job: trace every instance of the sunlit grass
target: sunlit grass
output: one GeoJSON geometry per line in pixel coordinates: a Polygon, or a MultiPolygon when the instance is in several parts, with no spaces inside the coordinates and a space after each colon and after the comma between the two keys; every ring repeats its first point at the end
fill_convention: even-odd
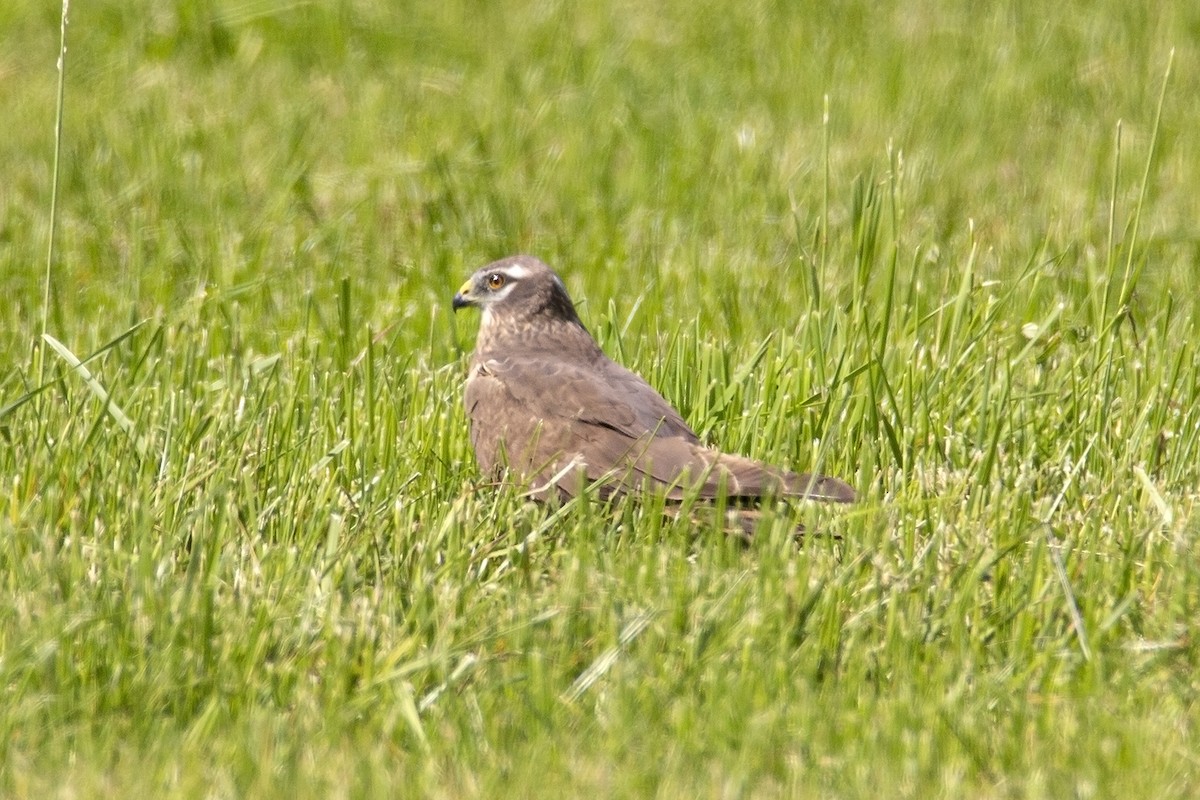
{"type": "Polygon", "coordinates": [[[1188,796],[1198,791],[1195,503],[1200,482],[1200,362],[1196,334],[1198,20],[1188,8],[905,6],[430,4],[78,4],[72,9],[56,249],[44,302],[59,11],[11,2],[0,15],[13,47],[0,57],[0,293],[0,577],[7,602],[0,603],[0,792],[14,796],[693,796],[912,797],[1188,796]],[[476,323],[449,313],[451,293],[480,262],[524,250],[558,266],[600,344],[663,391],[708,442],[770,461],[847,477],[864,497],[852,508],[773,508],[750,544],[661,513],[661,500],[539,508],[483,482],[474,468],[459,398],[476,323]],[[789,533],[798,522],[820,532],[798,547],[789,533]]]}

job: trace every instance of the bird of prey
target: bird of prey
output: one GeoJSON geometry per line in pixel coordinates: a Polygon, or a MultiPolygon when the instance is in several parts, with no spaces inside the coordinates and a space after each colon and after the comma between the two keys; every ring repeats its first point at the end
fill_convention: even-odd
{"type": "Polygon", "coordinates": [[[536,500],[568,499],[593,484],[602,498],[621,493],[662,492],[668,500],[726,498],[737,502],[784,496],[836,502],[853,502],[856,493],[845,482],[833,477],[796,473],[705,446],[676,410],[641,377],[607,358],[580,320],[562,280],[549,266],[532,256],[518,255],[488,264],[475,272],[452,299],[454,311],[469,306],[481,309],[482,319],[465,389],[465,407],[477,463],[484,474],[499,480],[508,469],[536,500]]]}

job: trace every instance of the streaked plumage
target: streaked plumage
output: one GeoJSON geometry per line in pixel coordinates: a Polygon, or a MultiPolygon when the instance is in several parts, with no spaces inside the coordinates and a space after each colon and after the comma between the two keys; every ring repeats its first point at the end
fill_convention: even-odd
{"type": "Polygon", "coordinates": [[[453,307],[475,306],[482,310],[482,320],[465,390],[465,409],[471,425],[471,438],[480,470],[498,479],[507,467],[539,499],[574,497],[587,482],[601,481],[600,493],[660,490],[670,499],[681,499],[691,493],[701,498],[753,499],[772,496],[789,496],[848,503],[856,498],[852,488],[838,478],[800,474],[705,447],[675,409],[642,378],[607,358],[578,318],[562,280],[547,265],[530,256],[516,256],[491,263],[475,272],[454,297],[453,307]]]}

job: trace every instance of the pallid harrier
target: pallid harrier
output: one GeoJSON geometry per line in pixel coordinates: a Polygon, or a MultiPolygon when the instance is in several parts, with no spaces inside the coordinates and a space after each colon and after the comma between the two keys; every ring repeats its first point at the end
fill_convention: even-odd
{"type": "Polygon", "coordinates": [[[796,473],[706,447],[673,407],[642,378],[607,358],[579,319],[562,280],[548,265],[530,256],[519,255],[490,263],[474,273],[453,298],[454,310],[472,305],[482,310],[482,319],[465,389],[465,404],[477,463],[484,474],[499,480],[507,467],[537,500],[570,498],[595,481],[599,495],[657,490],[671,500],[726,497],[734,502],[784,496],[846,503],[855,500],[853,488],[837,478],[796,473]]]}

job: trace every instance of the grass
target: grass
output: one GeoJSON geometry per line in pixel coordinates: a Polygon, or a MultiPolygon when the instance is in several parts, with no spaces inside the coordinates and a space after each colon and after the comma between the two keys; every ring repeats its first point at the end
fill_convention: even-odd
{"type": "Polygon", "coordinates": [[[97,2],[71,8],[58,198],[52,199],[59,10],[20,0],[0,10],[9,48],[0,54],[0,308],[0,794],[17,797],[665,796],[912,797],[1189,797],[1200,791],[1198,694],[1200,381],[1194,281],[1200,250],[1197,11],[1116,4],[863,4],[484,4],[97,2]],[[522,250],[558,266],[605,350],[658,385],[703,436],[733,451],[847,477],[865,498],[851,509],[777,508],[749,547],[657,513],[657,500],[531,508],[513,492],[480,484],[459,403],[475,322],[449,314],[450,294],[479,263],[522,250]],[[798,520],[840,533],[794,546],[787,533],[798,520]]]}

